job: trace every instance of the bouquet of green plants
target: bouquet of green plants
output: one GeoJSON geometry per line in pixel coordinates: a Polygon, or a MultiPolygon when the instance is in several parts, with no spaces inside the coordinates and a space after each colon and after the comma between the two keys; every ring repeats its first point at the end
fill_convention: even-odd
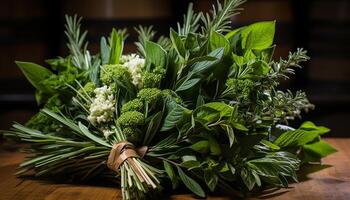
{"type": "Polygon", "coordinates": [[[4,132],[5,136],[30,144],[25,150],[29,156],[19,167],[18,175],[34,172],[36,176],[58,176],[76,180],[97,178],[119,181],[124,199],[145,199],[168,187],[176,189],[181,183],[197,196],[205,197],[207,193],[222,189],[242,195],[269,187],[287,187],[290,181],[297,181],[297,172],[301,164],[319,162],[321,158],[336,151],[320,137],[330,130],[306,121],[298,129],[288,126],[289,121],[300,117],[301,112],[314,108],[303,93],[278,90],[279,81],[288,78],[301,63],[309,59],[305,50],[299,49],[294,53],[290,53],[287,59],[273,60],[275,21],[258,22],[247,26],[231,29],[230,19],[240,11],[241,0],[228,0],[214,5],[211,13],[195,13],[190,5],[183,22],[178,24],[177,30],[170,29],[169,36],[156,37],[156,32],[150,27],[138,27],[137,54],[123,54],[123,45],[127,35],[126,31],[113,29],[109,37],[100,39],[100,52],[92,56],[87,49],[86,33],[80,30],[80,18],[67,16],[66,33],[70,52],[68,56],[47,60],[49,69],[30,62],[16,62],[36,91],[35,97],[42,109],[24,125],[15,123],[12,129],[4,132]]]}

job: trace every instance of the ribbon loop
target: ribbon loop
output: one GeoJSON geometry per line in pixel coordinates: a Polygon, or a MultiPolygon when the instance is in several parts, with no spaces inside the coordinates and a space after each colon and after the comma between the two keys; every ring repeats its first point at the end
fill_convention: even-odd
{"type": "Polygon", "coordinates": [[[135,146],[131,143],[126,141],[124,141],[113,145],[107,161],[107,166],[112,170],[118,173],[119,168],[124,161],[130,158],[136,158],[143,157],[146,153],[148,149],[146,146],[141,147],[135,150],[135,146]]]}

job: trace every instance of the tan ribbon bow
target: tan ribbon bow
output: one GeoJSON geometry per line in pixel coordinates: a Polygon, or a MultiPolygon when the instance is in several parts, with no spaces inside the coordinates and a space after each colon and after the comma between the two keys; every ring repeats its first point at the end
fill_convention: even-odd
{"type": "Polygon", "coordinates": [[[107,166],[112,170],[118,173],[119,168],[122,163],[126,160],[130,158],[137,158],[141,157],[142,158],[146,153],[148,149],[146,146],[141,147],[135,150],[135,146],[131,143],[126,141],[123,141],[116,144],[114,144],[109,155],[107,162],[107,166]]]}

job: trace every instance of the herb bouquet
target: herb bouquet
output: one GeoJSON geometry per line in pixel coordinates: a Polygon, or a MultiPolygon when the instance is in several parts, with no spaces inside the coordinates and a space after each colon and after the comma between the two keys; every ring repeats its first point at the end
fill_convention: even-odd
{"type": "Polygon", "coordinates": [[[90,55],[85,40],[86,33],[80,30],[80,20],[76,17],[66,17],[66,32],[70,56],[47,60],[50,70],[36,64],[27,62],[16,62],[29,81],[36,89],[35,99],[42,107],[41,111],[32,117],[25,126],[15,123],[11,131],[4,131],[4,135],[30,144],[25,150],[29,153],[28,159],[19,166],[18,175],[34,172],[36,176],[57,176],[80,180],[92,179],[96,177],[119,181],[124,199],[146,199],[165,187],[177,187],[180,182],[199,197],[205,197],[207,192],[223,189],[239,195],[269,187],[287,187],[289,181],[297,181],[296,172],[303,163],[319,162],[321,158],[336,150],[319,138],[329,129],[305,121],[297,130],[287,125],[289,121],[300,116],[301,112],[314,108],[303,92],[292,93],[278,90],[279,80],[288,78],[301,63],[309,59],[304,50],[299,49],[285,60],[273,61],[275,21],[261,22],[231,30],[230,19],[240,11],[241,0],[229,0],[214,5],[211,13],[194,13],[191,4],[182,24],[178,24],[177,30],[170,29],[169,37],[162,36],[155,40],[155,32],[151,27],[138,27],[137,54],[123,55],[123,44],[127,36],[126,31],[113,29],[108,38],[101,37],[99,54],[90,55]]]}

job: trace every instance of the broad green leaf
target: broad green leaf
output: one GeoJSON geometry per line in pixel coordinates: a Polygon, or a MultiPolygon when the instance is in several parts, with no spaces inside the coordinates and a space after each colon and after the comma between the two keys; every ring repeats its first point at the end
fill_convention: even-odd
{"type": "Polygon", "coordinates": [[[214,137],[210,137],[209,139],[210,151],[212,155],[221,155],[221,150],[220,145],[214,137]]]}
{"type": "Polygon", "coordinates": [[[189,33],[189,35],[188,33],[184,44],[186,49],[195,50],[193,49],[198,48],[199,45],[197,41],[197,35],[193,33],[189,33]]]}
{"type": "Polygon", "coordinates": [[[204,198],[206,196],[204,191],[200,185],[193,179],[187,175],[185,173],[180,167],[177,167],[178,172],[181,179],[185,186],[191,191],[195,194],[199,196],[204,198]]]}
{"type": "Polygon", "coordinates": [[[120,58],[122,54],[124,43],[124,39],[122,34],[117,32],[117,30],[113,28],[111,35],[110,46],[110,51],[109,64],[119,64],[120,62],[120,58]]]}
{"type": "Polygon", "coordinates": [[[197,142],[189,147],[195,151],[202,153],[206,153],[209,152],[210,149],[209,142],[210,141],[204,140],[197,142]]]}
{"type": "Polygon", "coordinates": [[[184,111],[185,111],[185,108],[180,105],[179,105],[175,103],[169,103],[171,104],[175,104],[175,106],[169,106],[167,107],[172,107],[172,109],[168,111],[168,113],[165,118],[162,126],[160,131],[167,131],[173,128],[182,120],[184,111]]]}
{"type": "Polygon", "coordinates": [[[53,74],[51,71],[46,68],[36,64],[35,63],[27,62],[16,61],[15,63],[16,63],[28,80],[35,88],[42,91],[49,92],[50,90],[45,85],[41,84],[41,82],[53,74]]]}
{"type": "Polygon", "coordinates": [[[235,122],[231,122],[231,124],[235,129],[243,131],[249,131],[249,129],[247,128],[242,124],[235,122]]]}
{"type": "Polygon", "coordinates": [[[309,121],[304,122],[301,126],[300,129],[312,131],[316,131],[321,135],[322,135],[329,132],[330,130],[329,128],[322,126],[316,126],[313,122],[309,121]]]}
{"type": "Polygon", "coordinates": [[[195,78],[191,79],[187,79],[182,83],[181,83],[179,87],[175,90],[176,92],[183,91],[187,90],[193,87],[198,83],[199,83],[201,79],[199,78],[195,78]]]}
{"type": "Polygon", "coordinates": [[[172,186],[174,190],[177,187],[178,183],[178,179],[175,173],[173,168],[169,162],[165,161],[163,161],[164,168],[166,172],[172,183],[172,186]]]}
{"type": "Polygon", "coordinates": [[[208,56],[211,57],[216,58],[216,60],[208,61],[204,61],[196,63],[193,67],[191,74],[194,74],[201,73],[209,69],[213,66],[217,64],[220,60],[222,57],[224,52],[224,48],[219,48],[209,53],[208,56]]]}
{"type": "Polygon", "coordinates": [[[180,56],[184,59],[186,57],[187,51],[185,48],[185,45],[183,41],[182,41],[180,36],[172,29],[170,29],[170,38],[172,42],[173,46],[178,54],[180,56]]]}
{"type": "Polygon", "coordinates": [[[145,49],[146,55],[146,62],[154,64],[154,66],[159,67],[157,66],[165,67],[166,63],[166,51],[158,44],[147,40],[145,49]]]}
{"type": "Polygon", "coordinates": [[[214,61],[218,59],[216,57],[208,56],[200,56],[202,57],[197,57],[190,59],[192,60],[187,61],[186,65],[187,64],[189,66],[199,62],[208,61],[214,61]]]}
{"type": "Polygon", "coordinates": [[[259,76],[265,76],[269,73],[270,69],[270,66],[264,61],[260,60],[256,62],[255,61],[252,65],[253,69],[253,74],[259,76]]]}
{"type": "Polygon", "coordinates": [[[211,51],[212,51],[219,48],[224,48],[224,55],[227,55],[230,51],[230,45],[229,41],[225,38],[225,36],[215,31],[212,31],[210,35],[210,47],[211,51]]]}
{"type": "Polygon", "coordinates": [[[242,28],[235,29],[231,31],[225,35],[225,38],[229,40],[231,38],[237,34],[238,32],[244,28],[246,27],[242,27],[242,28]]]}
{"type": "Polygon", "coordinates": [[[319,140],[319,141],[309,144],[304,145],[303,148],[304,152],[310,154],[314,157],[321,158],[325,157],[333,153],[337,152],[337,150],[333,147],[324,141],[323,140],[319,140]]]}
{"type": "Polygon", "coordinates": [[[248,26],[242,30],[242,45],[243,49],[264,49],[270,47],[273,43],[275,31],[275,21],[268,21],[264,22],[260,22],[252,24],[248,26]]]}
{"type": "Polygon", "coordinates": [[[269,141],[265,140],[262,140],[261,143],[269,148],[273,150],[280,150],[280,147],[274,144],[269,141]]]}
{"type": "Polygon", "coordinates": [[[274,142],[274,144],[280,147],[293,146],[302,146],[316,139],[321,135],[326,134],[329,130],[329,129],[325,127],[319,126],[314,125],[312,122],[304,122],[299,129],[283,132],[274,142]]]}
{"type": "Polygon", "coordinates": [[[221,102],[213,102],[205,104],[202,106],[206,107],[211,108],[219,112],[220,112],[220,117],[230,117],[230,115],[231,117],[233,110],[234,112],[233,107],[221,102]]]}
{"type": "Polygon", "coordinates": [[[196,160],[186,160],[188,161],[184,161],[181,163],[181,167],[182,166],[188,169],[189,170],[191,170],[197,168],[201,166],[200,162],[196,160]]]}
{"type": "Polygon", "coordinates": [[[105,38],[106,37],[102,37],[100,41],[100,47],[101,57],[101,61],[102,65],[107,64],[108,64],[110,56],[110,49],[105,38]]]}

